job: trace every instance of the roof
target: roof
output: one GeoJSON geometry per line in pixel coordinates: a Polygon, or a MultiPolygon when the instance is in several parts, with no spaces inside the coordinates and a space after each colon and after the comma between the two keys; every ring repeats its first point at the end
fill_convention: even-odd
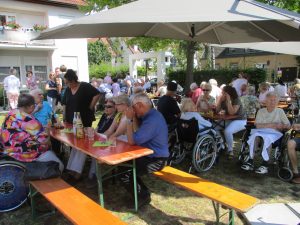
{"type": "Polygon", "coordinates": [[[82,5],[80,6],[86,5],[86,2],[83,0],[50,0],[48,1],[54,2],[66,4],[75,5],[82,5]]]}
{"type": "Polygon", "coordinates": [[[83,6],[87,4],[84,0],[19,0],[17,1],[28,2],[39,4],[53,5],[58,6],[62,6],[74,8],[77,8],[77,6],[83,6]]]}

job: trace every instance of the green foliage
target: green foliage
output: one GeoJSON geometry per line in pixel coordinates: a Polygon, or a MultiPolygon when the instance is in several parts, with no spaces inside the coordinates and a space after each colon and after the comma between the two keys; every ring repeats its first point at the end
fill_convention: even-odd
{"type": "MultiPolygon", "coordinates": [[[[232,80],[232,78],[237,76],[240,72],[243,72],[249,75],[249,82],[252,84],[256,85],[266,80],[267,74],[265,70],[256,68],[247,68],[249,69],[241,70],[232,70],[228,69],[212,70],[208,70],[194,71],[193,76],[194,74],[194,81],[198,84],[199,84],[203,81],[207,81],[212,78],[216,79],[217,80],[219,85],[222,84],[229,84],[232,80]]],[[[173,71],[170,70],[166,72],[169,79],[170,80],[175,80],[180,83],[183,87],[184,83],[185,85],[186,71],[183,70],[173,71]]]]}
{"type": "Polygon", "coordinates": [[[0,106],[4,106],[4,94],[3,96],[4,91],[4,87],[2,86],[0,86],[0,106]]]}
{"type": "Polygon", "coordinates": [[[300,1],[298,0],[258,0],[258,1],[271,5],[281,8],[288,9],[286,10],[294,11],[298,13],[300,13],[300,1]]]}
{"type": "Polygon", "coordinates": [[[107,62],[111,60],[111,55],[107,48],[102,42],[98,41],[92,43],[88,43],[88,57],[89,65],[95,64],[99,64],[103,62],[107,62]]]}
{"type": "Polygon", "coordinates": [[[102,63],[99,65],[94,64],[89,66],[89,74],[90,78],[94,77],[99,78],[103,78],[109,73],[113,76],[117,76],[120,78],[124,78],[129,71],[129,69],[127,65],[117,66],[119,67],[114,67],[110,64],[112,63],[102,63]]]}
{"type": "Polygon", "coordinates": [[[84,12],[91,12],[92,10],[97,11],[99,11],[103,9],[107,6],[107,7],[112,8],[134,1],[135,0],[85,0],[86,4],[85,6],[79,6],[79,10],[83,11],[84,12]]]}
{"type": "Polygon", "coordinates": [[[170,39],[163,39],[152,37],[134,37],[136,38],[132,38],[126,41],[127,45],[138,45],[144,51],[149,52],[147,51],[152,51],[167,50],[171,44],[172,44],[177,41],[175,41],[170,39]]]}

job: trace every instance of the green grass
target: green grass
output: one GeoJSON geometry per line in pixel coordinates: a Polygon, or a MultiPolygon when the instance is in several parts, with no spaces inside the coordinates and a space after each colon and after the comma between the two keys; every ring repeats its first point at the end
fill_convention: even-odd
{"type": "MultiPolygon", "coordinates": [[[[151,175],[142,177],[152,193],[152,200],[150,205],[142,208],[136,214],[128,205],[128,195],[120,183],[112,184],[112,181],[107,181],[104,186],[105,201],[107,209],[130,225],[187,225],[214,224],[215,219],[214,212],[211,201],[205,198],[201,198],[190,193],[175,186],[165,182],[151,175]]],[[[275,171],[270,170],[270,174],[261,176],[253,173],[246,173],[241,171],[237,159],[229,160],[222,155],[218,164],[208,172],[197,175],[237,190],[251,195],[260,199],[261,203],[290,202],[295,202],[299,201],[300,193],[300,189],[293,184],[284,182],[278,179],[275,171]]],[[[63,225],[72,224],[59,213],[34,221],[31,218],[29,205],[25,205],[14,211],[0,214],[0,225],[26,225],[31,224],[35,225],[50,224],[54,224],[63,225]]],[[[80,182],[75,187],[94,200],[98,202],[97,189],[89,190],[85,188],[84,182],[80,182]]],[[[187,171],[191,160],[187,158],[182,165],[174,167],[187,171]]],[[[49,204],[40,197],[40,204],[38,204],[41,209],[49,208],[49,204]]],[[[228,220],[228,214],[221,219],[222,224],[226,224],[228,220]]],[[[87,163],[84,172],[84,177],[86,177],[89,167],[89,163],[87,163]]],[[[239,218],[235,217],[235,224],[244,224],[239,218]]],[[[240,143],[238,138],[236,138],[235,146],[237,150],[240,143]]],[[[227,212],[222,209],[221,214],[227,212]]]]}

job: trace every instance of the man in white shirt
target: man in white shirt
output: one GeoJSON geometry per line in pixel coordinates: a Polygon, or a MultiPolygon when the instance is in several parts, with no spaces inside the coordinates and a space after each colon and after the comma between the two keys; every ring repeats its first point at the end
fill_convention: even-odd
{"type": "Polygon", "coordinates": [[[232,83],[232,86],[236,89],[238,96],[243,96],[245,93],[248,82],[247,77],[245,74],[241,73],[239,74],[239,78],[235,79],[232,83]]]}
{"type": "Polygon", "coordinates": [[[214,79],[210,79],[209,82],[211,84],[212,88],[210,95],[213,96],[217,101],[218,97],[220,97],[222,93],[222,91],[218,86],[218,84],[216,80],[214,79]]]}
{"type": "Polygon", "coordinates": [[[6,92],[10,108],[11,109],[15,109],[17,108],[17,104],[20,91],[19,90],[20,86],[20,82],[19,78],[16,77],[17,72],[16,69],[11,69],[10,71],[10,75],[4,78],[4,88],[6,92]]]}

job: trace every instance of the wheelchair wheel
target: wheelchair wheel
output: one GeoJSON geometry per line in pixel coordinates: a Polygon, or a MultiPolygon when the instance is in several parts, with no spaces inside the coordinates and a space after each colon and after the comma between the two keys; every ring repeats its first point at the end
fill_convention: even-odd
{"type": "Polygon", "coordinates": [[[278,169],[277,174],[280,179],[286,182],[290,182],[288,181],[292,180],[293,176],[293,172],[287,167],[282,167],[278,169]]]}
{"type": "Polygon", "coordinates": [[[29,194],[29,188],[24,179],[25,173],[25,166],[20,163],[13,161],[1,161],[0,164],[0,212],[5,212],[13,210],[19,207],[24,203],[25,203],[29,194]]]}
{"type": "Polygon", "coordinates": [[[249,146],[247,142],[248,138],[249,134],[250,135],[249,131],[245,131],[241,140],[242,141],[239,155],[238,159],[241,164],[242,164],[246,163],[249,159],[250,158],[249,153],[249,146]]]}
{"type": "Polygon", "coordinates": [[[210,169],[213,165],[216,159],[217,153],[217,146],[215,141],[213,137],[209,135],[204,135],[198,139],[194,147],[192,161],[193,165],[197,172],[204,172],[210,169]]]}
{"type": "Polygon", "coordinates": [[[184,148],[183,144],[182,144],[178,142],[176,142],[172,147],[170,150],[171,157],[170,164],[174,164],[176,165],[181,163],[184,159],[186,155],[186,152],[184,148]]]}

